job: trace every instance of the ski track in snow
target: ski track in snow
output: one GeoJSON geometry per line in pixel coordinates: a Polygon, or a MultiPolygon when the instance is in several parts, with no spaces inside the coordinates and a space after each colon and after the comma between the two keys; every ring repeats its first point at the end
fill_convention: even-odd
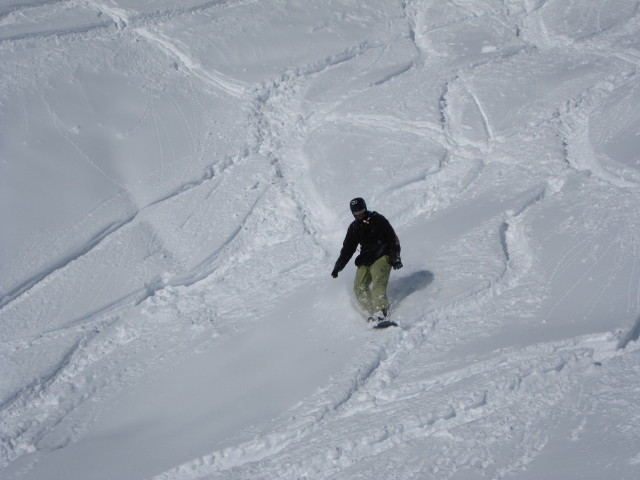
{"type": "MultiPolygon", "coordinates": [[[[214,252],[199,265],[170,279],[163,279],[110,305],[67,324],[61,331],[69,330],[81,332],[88,326],[95,329],[89,338],[97,338],[96,349],[87,348],[87,336],[83,333],[81,341],[77,342],[60,362],[57,369],[24,388],[3,405],[6,422],[15,417],[20,421],[26,405],[30,408],[57,401],[59,384],[66,385],[70,378],[78,379],[85,368],[84,363],[96,363],[113,353],[114,349],[102,347],[113,343],[109,331],[115,329],[120,321],[120,312],[142,303],[167,287],[174,288],[187,287],[208,277],[217,268],[211,265],[221,251],[228,250],[234,238],[243,228],[243,221],[218,251],[214,252]]],[[[260,144],[268,142],[259,140],[255,145],[249,144],[240,158],[224,163],[222,169],[215,165],[207,168],[202,178],[186,184],[134,212],[128,217],[106,228],[78,250],[10,291],[2,298],[2,310],[8,311],[17,303],[28,300],[30,293],[59,275],[64,275],[66,268],[84,257],[90,256],[105,243],[110,242],[113,236],[134,223],[146,211],[157,207],[186,192],[206,186],[220,175],[225,175],[235,164],[246,160],[251,153],[265,148],[260,144]]],[[[5,458],[13,458],[27,451],[53,427],[46,413],[27,430],[17,425],[13,438],[7,437],[3,450],[9,446],[9,451],[4,451],[5,458]],[[28,435],[34,436],[30,442],[22,443],[21,438],[28,435]]],[[[234,95],[242,95],[242,88],[234,87],[207,74],[200,74],[198,64],[178,50],[167,40],[161,40],[146,30],[136,29],[138,33],[180,59],[184,65],[204,82],[234,95]]],[[[258,120],[256,139],[262,135],[261,130],[269,132],[269,126],[262,125],[268,117],[259,111],[270,97],[276,97],[280,86],[276,84],[258,91],[255,114],[258,120]]],[[[366,44],[308,67],[308,73],[319,71],[334,64],[344,62],[358,54],[366,44]]],[[[61,332],[57,329],[43,332],[33,339],[15,338],[4,342],[13,345],[42,342],[45,337],[55,338],[61,332]]],[[[67,409],[55,413],[62,416],[53,423],[58,422],[93,394],[71,400],[67,409]]],[[[122,13],[122,27],[132,23],[122,13]]],[[[282,83],[285,91],[291,83],[285,79],[282,83]]],[[[126,334],[138,337],[135,326],[133,332],[126,334]]],[[[4,423],[6,430],[10,431],[9,423],[4,423]]],[[[252,214],[250,209],[246,218],[252,214]]]]}
{"type": "MultiPolygon", "coordinates": [[[[619,343],[607,336],[593,336],[552,345],[536,345],[519,353],[517,363],[513,363],[513,352],[503,353],[485,362],[429,379],[427,383],[413,386],[408,394],[385,396],[385,388],[392,382],[398,368],[398,358],[406,359],[409,352],[419,347],[437,325],[437,320],[432,320],[428,327],[418,326],[397,335],[385,345],[373,348],[370,360],[348,376],[351,386],[328,405],[322,404],[314,413],[304,412],[305,422],[247,443],[210,454],[157,477],[159,479],[216,478],[220,475],[237,478],[304,478],[316,475],[329,476],[396,446],[459,428],[520,403],[522,395],[531,401],[537,391],[545,390],[549,397],[535,406],[539,414],[552,408],[558,396],[550,394],[549,389],[568,390],[571,382],[567,368],[590,369],[604,359],[617,355],[615,345],[628,345],[624,339],[619,343]],[[462,382],[470,377],[493,371],[504,363],[518,371],[510,370],[501,381],[491,378],[491,389],[479,392],[462,391],[460,399],[452,395],[431,411],[417,406],[421,394],[436,385],[448,386],[462,382]],[[339,427],[336,423],[364,413],[382,415],[382,420],[374,422],[379,427],[371,428],[367,437],[349,435],[349,424],[339,427]],[[410,422],[393,418],[391,405],[410,398],[416,398],[416,410],[410,422]],[[332,433],[329,438],[307,438],[321,429],[332,433]],[[343,433],[336,435],[335,426],[343,433]],[[335,438],[342,438],[337,445],[335,438]]],[[[541,188],[524,201],[521,206],[507,212],[499,230],[506,268],[487,288],[492,297],[499,295],[501,290],[515,286],[531,265],[531,253],[527,246],[526,235],[520,227],[518,218],[529,207],[544,199],[546,188],[541,188]]],[[[436,131],[437,127],[404,121],[384,116],[353,116],[327,119],[423,135],[425,130],[436,131]]],[[[434,308],[432,313],[450,316],[452,311],[470,309],[479,301],[478,291],[453,301],[449,300],[434,308]]],[[[489,143],[495,141],[491,125],[477,97],[471,94],[481,115],[489,143]]],[[[544,439],[532,438],[523,457],[533,457],[544,445],[544,439]]],[[[522,460],[516,459],[513,464],[502,468],[501,475],[522,466],[522,460]]],[[[633,329],[626,338],[638,338],[633,329]]],[[[614,182],[618,186],[635,186],[622,182],[614,182]]]]}
{"type": "MultiPolygon", "coordinates": [[[[607,359],[619,355],[616,339],[613,335],[595,335],[552,344],[542,344],[519,350],[498,352],[494,357],[411,384],[394,385],[395,376],[413,358],[407,353],[419,351],[434,326],[402,332],[384,344],[369,349],[370,362],[354,366],[337,391],[325,391],[318,395],[320,399],[291,412],[284,430],[273,432],[246,443],[214,452],[153,478],[157,480],[208,478],[311,478],[318,475],[332,477],[354,465],[382,454],[395,447],[408,445],[429,437],[455,437],[455,431],[467,428],[471,424],[528,404],[526,415],[516,411],[507,420],[512,431],[523,428],[516,416],[558,416],[552,413],[566,391],[577,387],[581,373],[590,371],[607,359]],[[469,379],[485,378],[483,390],[469,391],[466,385],[469,379]],[[370,426],[365,436],[353,424],[366,415],[370,426]]],[[[535,452],[543,447],[535,437],[531,444],[523,443],[524,456],[535,456],[535,452]]],[[[438,452],[438,456],[460,457],[465,446],[438,452]]],[[[513,464],[502,468],[504,474],[522,466],[519,457],[513,464]]],[[[491,441],[499,442],[504,432],[499,430],[491,441]]],[[[434,454],[424,453],[427,459],[434,454]]]]}
{"type": "MultiPolygon", "coordinates": [[[[207,168],[201,178],[184,184],[147,205],[140,208],[127,217],[117,221],[105,227],[75,251],[59,259],[45,270],[36,273],[21,284],[14,286],[0,298],[0,309],[22,296],[38,284],[45,281],[50,276],[98,247],[110,236],[133,222],[143,211],[184,192],[197,187],[211,180],[218,165],[214,164],[207,168]]],[[[212,72],[206,72],[194,61],[169,41],[155,35],[145,28],[139,27],[134,29],[136,33],[157,45],[169,54],[178,58],[189,70],[206,84],[210,84],[214,89],[221,90],[235,96],[241,96],[245,87],[239,83],[212,72]]],[[[195,11],[246,3],[247,2],[234,2],[215,1],[207,2],[184,9],[179,9],[168,12],[155,12],[150,16],[146,14],[140,15],[146,22],[167,21],[179,15],[185,15],[195,11]]],[[[112,6],[102,2],[87,1],[83,2],[89,6],[108,13],[121,28],[137,23],[136,16],[128,13],[123,9],[112,6]]],[[[14,7],[6,7],[2,13],[5,17],[10,14],[21,14],[22,10],[41,8],[49,9],[53,5],[71,3],[64,1],[40,1],[14,7]]],[[[105,23],[77,30],[63,30],[56,32],[34,32],[29,36],[42,37],[54,34],[61,35],[76,33],[84,33],[93,28],[105,28],[105,23]]]]}
{"type": "MultiPolygon", "coordinates": [[[[224,195],[222,181],[231,181],[252,161],[263,165],[245,209],[220,244],[189,269],[145,281],[144,286],[93,312],[87,312],[61,326],[28,337],[3,338],[3,355],[66,338],[74,339],[49,371],[27,383],[0,405],[2,416],[2,461],[4,465],[47,444],[53,450],[77,441],[104,405],[157,362],[180,357],[179,347],[135,363],[137,349],[156,343],[167,348],[176,337],[180,347],[189,348],[212,325],[197,302],[206,301],[228,311],[214,314],[220,343],[249,326],[222,319],[241,298],[241,289],[210,293],[208,288],[226,277],[255,248],[269,252],[269,238],[246,240],[264,205],[286,199],[293,203],[283,208],[301,228],[311,259],[292,266],[292,279],[282,290],[290,291],[309,274],[304,262],[325,267],[337,244],[325,231],[342,229],[341,218],[311,175],[311,161],[305,149],[310,136],[327,125],[410,136],[435,143],[447,152],[437,165],[383,185],[383,194],[429,190],[394,218],[401,230],[452,206],[482,182],[494,161],[514,164],[499,125],[474,84],[476,73],[533,52],[562,45],[581,51],[565,38],[553,37],[540,14],[549,2],[526,2],[522,8],[498,2],[527,45],[497,53],[442,72],[436,119],[413,119],[394,113],[343,112],[338,108],[376,89],[388,88],[435,62],[436,67],[446,65],[446,57],[435,55],[428,33],[446,29],[446,24],[427,27],[421,12],[428,2],[404,2],[404,13],[418,58],[381,70],[379,78],[350,85],[334,103],[314,104],[304,99],[308,85],[386,45],[382,40],[365,41],[306,64],[294,67],[254,85],[203,67],[180,41],[166,36],[156,27],[201,10],[249,5],[255,2],[212,2],[147,13],[129,11],[110,2],[85,1],[79,4],[102,14],[91,23],[0,36],[0,45],[26,41],[48,41],[48,37],[128,31],[173,59],[211,95],[223,94],[243,102],[248,112],[248,136],[239,152],[207,167],[200,178],[186,182],[102,229],[78,248],[10,289],[0,301],[0,315],[28,304],[39,290],[70,273],[81,262],[101,258],[101,250],[150,214],[202,190],[224,195]],[[47,435],[68,421],[67,434],[52,440],[47,435]],[[464,120],[477,117],[478,129],[473,130],[464,120]],[[98,372],[113,358],[116,363],[104,374],[98,372]],[[238,298],[221,299],[230,292],[238,298]],[[160,316],[159,326],[150,320],[160,316]]],[[[553,422],[571,411],[564,397],[607,361],[638,353],[638,319],[627,332],[607,332],[490,351],[481,357],[458,359],[458,364],[439,365],[433,361],[446,351],[430,343],[435,338],[457,344],[450,323],[468,326],[471,333],[480,329],[471,317],[483,315],[483,308],[522,287],[537,261],[538,240],[532,238],[528,214],[563,192],[570,170],[634,194],[640,185],[637,171],[613,172],[600,161],[589,136],[589,123],[614,89],[636,81],[637,57],[631,52],[617,55],[633,68],[565,99],[539,129],[557,129],[566,170],[537,177],[495,209],[490,209],[460,237],[461,251],[486,234],[492,265],[463,290],[444,280],[429,300],[412,312],[397,306],[402,328],[367,336],[353,363],[337,373],[329,384],[274,420],[275,427],[249,440],[214,451],[155,476],[156,480],[186,480],[204,478],[350,478],[358,464],[375,471],[377,457],[388,461],[398,478],[452,476],[471,466],[491,469],[499,479],[528,465],[544,448],[548,441],[543,432],[528,428],[538,417],[553,422]],[[492,445],[515,452],[506,464],[492,455],[492,445]],[[430,452],[420,448],[429,438],[442,442],[430,452]],[[416,462],[414,449],[423,456],[416,462]]],[[[565,248],[547,279],[551,283],[560,280],[595,245],[587,238],[565,248]]],[[[66,7],[73,2],[40,1],[0,8],[0,20],[66,7]]],[[[587,269],[552,304],[543,320],[549,321],[593,270],[587,269]]],[[[460,23],[486,15],[499,16],[471,2],[458,2],[460,23]]],[[[588,315],[627,261],[618,261],[597,296],[584,307],[588,315]]],[[[640,289],[629,279],[626,293],[627,311],[640,307],[640,289]]],[[[632,276],[637,273],[637,236],[629,239],[633,253],[632,276]]],[[[265,272],[264,282],[278,282],[281,270],[265,272]]],[[[613,243],[596,252],[604,259],[613,243]]],[[[385,197],[371,191],[372,203],[385,197]]],[[[602,33],[626,26],[615,24],[602,33]]],[[[588,52],[607,57],[609,51],[588,52]]]]}
{"type": "Polygon", "coordinates": [[[12,42],[36,39],[44,40],[50,37],[61,37],[71,35],[84,35],[111,29],[122,30],[128,28],[136,28],[144,25],[170,22],[180,17],[203,11],[237,7],[254,3],[257,0],[215,0],[204,2],[187,2],[194,5],[180,6],[166,10],[152,9],[148,12],[141,13],[121,7],[115,2],[91,0],[36,0],[36,1],[0,7],[0,20],[4,20],[5,24],[10,25],[20,24],[22,19],[30,19],[29,14],[37,18],[41,16],[47,19],[75,8],[86,8],[82,24],[78,25],[70,25],[49,29],[42,29],[41,24],[35,24],[34,29],[25,28],[24,32],[8,35],[0,35],[0,42],[12,42]],[[107,16],[110,20],[100,20],[103,15],[107,16]]]}

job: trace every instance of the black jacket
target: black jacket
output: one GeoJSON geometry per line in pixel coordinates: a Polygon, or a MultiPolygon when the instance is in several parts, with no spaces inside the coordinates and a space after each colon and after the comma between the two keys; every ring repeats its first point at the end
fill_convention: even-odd
{"type": "Polygon", "coordinates": [[[338,260],[335,265],[336,271],[340,271],[346,266],[360,244],[360,253],[355,260],[356,266],[369,266],[384,255],[389,255],[392,265],[400,256],[400,243],[394,230],[386,218],[377,212],[367,211],[365,217],[361,220],[356,219],[349,225],[338,260]]]}

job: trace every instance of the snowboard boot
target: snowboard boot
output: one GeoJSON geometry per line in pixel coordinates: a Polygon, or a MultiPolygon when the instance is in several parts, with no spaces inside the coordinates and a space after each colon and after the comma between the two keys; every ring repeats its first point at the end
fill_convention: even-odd
{"type": "Polygon", "coordinates": [[[379,323],[383,321],[387,318],[388,313],[388,309],[385,308],[381,310],[376,312],[370,316],[368,317],[368,321],[370,324],[374,324],[379,323]]]}

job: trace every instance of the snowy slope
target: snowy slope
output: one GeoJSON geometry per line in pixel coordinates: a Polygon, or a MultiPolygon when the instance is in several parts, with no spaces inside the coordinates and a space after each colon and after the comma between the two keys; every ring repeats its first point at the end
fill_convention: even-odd
{"type": "Polygon", "coordinates": [[[640,113],[640,2],[633,0],[325,0],[183,0],[0,0],[0,474],[3,479],[307,479],[640,478],[640,113]],[[335,281],[329,276],[350,219],[348,201],[356,195],[390,219],[401,240],[404,269],[393,272],[389,289],[398,329],[370,331],[351,299],[352,264],[335,281]]]}

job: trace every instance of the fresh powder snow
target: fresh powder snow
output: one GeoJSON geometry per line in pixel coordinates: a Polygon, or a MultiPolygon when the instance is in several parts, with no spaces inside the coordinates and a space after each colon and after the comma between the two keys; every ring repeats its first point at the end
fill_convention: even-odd
{"type": "Polygon", "coordinates": [[[0,0],[0,476],[3,480],[518,479],[640,479],[640,6],[639,0],[0,0]],[[401,241],[403,269],[392,272],[388,291],[397,328],[373,331],[352,298],[353,262],[335,280],[329,276],[351,219],[349,200],[360,196],[391,221],[401,241]]]}

